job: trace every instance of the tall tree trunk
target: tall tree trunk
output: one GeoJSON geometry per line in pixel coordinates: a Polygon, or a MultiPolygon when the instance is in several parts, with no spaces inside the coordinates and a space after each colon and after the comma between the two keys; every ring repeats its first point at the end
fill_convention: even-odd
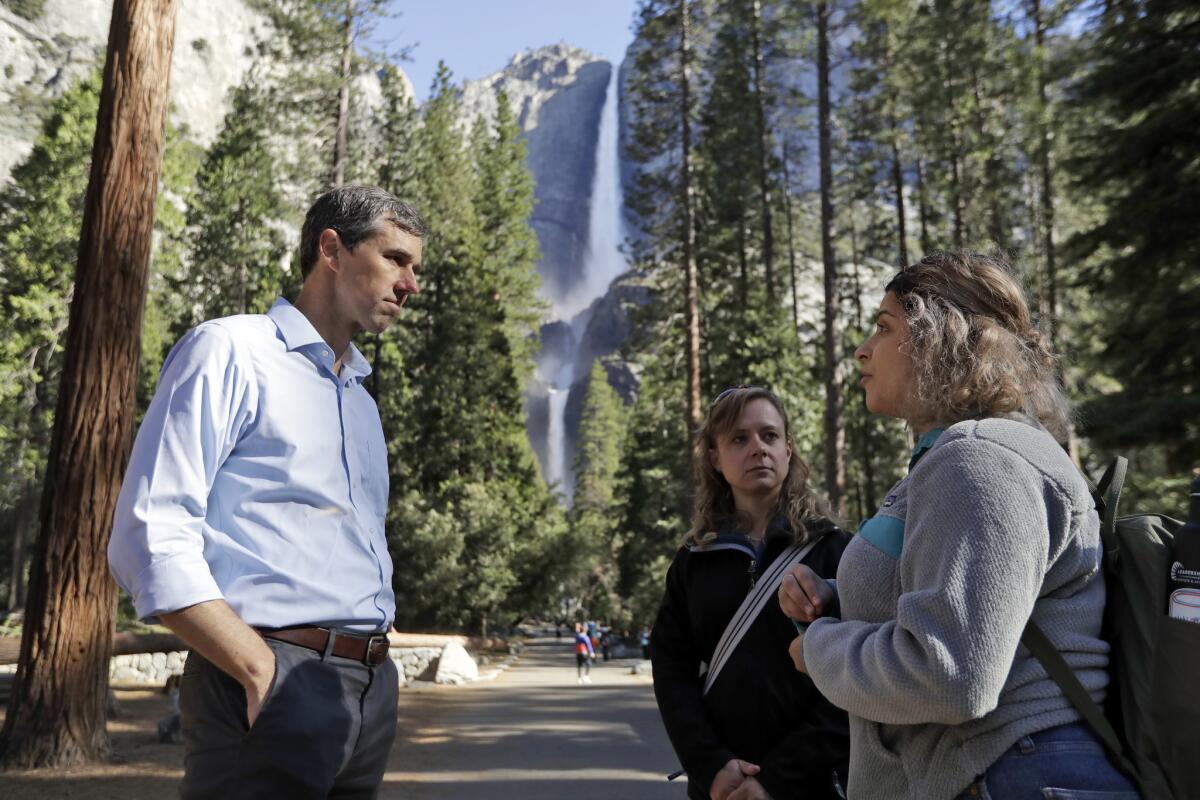
{"type": "MultiPolygon", "coordinates": [[[[858,463],[862,472],[862,480],[860,486],[860,505],[858,517],[864,519],[877,509],[874,481],[874,467],[872,458],[875,450],[872,434],[872,424],[866,409],[862,408],[857,415],[858,441],[858,463]]],[[[858,249],[856,233],[852,231],[853,298],[856,330],[864,332],[864,321],[860,272],[861,254],[858,249]]]]}
{"type": "Polygon", "coordinates": [[[925,170],[924,161],[919,155],[916,162],[917,195],[919,208],[918,212],[920,227],[920,241],[922,256],[927,255],[931,250],[931,242],[929,234],[929,208],[924,174],[925,170]]]}
{"type": "Polygon", "coordinates": [[[13,609],[23,608],[26,601],[25,568],[27,559],[27,550],[26,533],[36,525],[38,514],[33,504],[38,497],[34,478],[25,481],[21,494],[21,506],[13,511],[13,524],[12,578],[10,582],[8,601],[8,608],[13,609]]]}
{"type": "Polygon", "coordinates": [[[338,111],[335,146],[335,157],[332,178],[332,186],[336,188],[344,184],[346,166],[348,158],[348,128],[349,124],[353,37],[353,30],[355,6],[354,0],[346,0],[343,36],[343,48],[341,56],[341,72],[338,99],[338,111]]]}
{"type": "Polygon", "coordinates": [[[896,222],[899,266],[903,267],[909,265],[909,259],[907,247],[907,232],[903,174],[899,144],[899,127],[894,112],[889,112],[891,161],[893,187],[895,198],[896,222]]]}
{"type": "Polygon", "coordinates": [[[1050,321],[1049,333],[1052,346],[1057,351],[1059,344],[1058,295],[1054,234],[1055,210],[1052,167],[1050,155],[1051,145],[1049,132],[1045,50],[1046,25],[1042,12],[1040,0],[1031,0],[1031,14],[1034,24],[1036,43],[1035,65],[1038,95],[1038,162],[1040,183],[1041,229],[1042,248],[1044,260],[1043,269],[1042,293],[1044,300],[1043,314],[1050,321]]]}
{"type": "Polygon", "coordinates": [[[155,206],[162,155],[176,11],[176,0],[115,0],[80,245],[58,402],[41,506],[41,533],[36,547],[19,662],[0,745],[6,767],[63,766],[106,757],[111,752],[105,724],[116,587],[109,576],[106,554],[112,515],[132,438],[139,352],[155,206]]]}
{"type": "Polygon", "coordinates": [[[797,282],[797,269],[793,223],[793,211],[791,201],[791,192],[789,158],[786,138],[782,146],[782,161],[784,182],[783,195],[786,222],[790,284],[792,300],[793,325],[798,337],[799,334],[798,310],[799,300],[797,282]]]}
{"type": "Polygon", "coordinates": [[[957,66],[950,63],[946,43],[941,41],[939,48],[944,96],[946,125],[949,130],[951,177],[952,227],[953,242],[956,249],[962,249],[966,240],[965,221],[961,167],[962,146],[958,128],[958,121],[953,80],[953,73],[957,66]]]}
{"type": "MultiPolygon", "coordinates": [[[[1035,62],[1038,96],[1038,160],[1040,187],[1041,232],[1043,256],[1042,317],[1049,322],[1048,332],[1051,346],[1056,353],[1060,352],[1061,336],[1059,313],[1059,297],[1054,228],[1056,219],[1051,156],[1050,122],[1047,93],[1045,37],[1047,26],[1040,0],[1030,0],[1036,44],[1035,62]]],[[[1079,443],[1073,424],[1069,423],[1067,449],[1073,461],[1080,463],[1079,443]]],[[[1062,373],[1062,362],[1059,362],[1060,380],[1065,377],[1062,373]]]]}
{"type": "Polygon", "coordinates": [[[832,174],[831,157],[831,131],[829,37],[829,5],[822,0],[816,5],[817,25],[817,52],[821,226],[822,257],[824,266],[824,370],[826,397],[824,420],[826,487],[831,505],[840,516],[844,510],[845,479],[844,444],[845,435],[839,374],[837,268],[833,244],[832,174]]]}
{"type": "Polygon", "coordinates": [[[769,134],[766,118],[765,66],[763,49],[761,0],[752,0],[752,16],[751,23],[753,58],[753,76],[755,91],[755,109],[758,140],[758,169],[766,290],[766,298],[768,306],[774,305],[776,298],[776,290],[774,270],[774,244],[769,182],[769,157],[770,153],[769,134]]]}
{"type": "Polygon", "coordinates": [[[971,67],[972,95],[974,103],[973,116],[977,141],[986,149],[987,155],[984,166],[984,175],[983,184],[981,188],[987,199],[988,207],[988,225],[989,235],[994,244],[1005,249],[1008,243],[1005,227],[1004,213],[998,193],[1000,189],[998,173],[1000,166],[994,142],[990,141],[985,116],[983,112],[983,101],[980,78],[977,66],[973,61],[971,67]]]}
{"type": "Polygon", "coordinates": [[[692,166],[690,66],[691,58],[691,25],[688,0],[679,0],[679,74],[681,141],[681,187],[680,200],[682,207],[682,252],[685,270],[685,307],[687,350],[687,397],[686,406],[689,454],[691,438],[700,427],[702,410],[700,391],[700,333],[697,264],[695,254],[696,239],[692,166]]]}
{"type": "Polygon", "coordinates": [[[749,306],[749,271],[747,247],[748,230],[745,209],[743,205],[742,212],[739,216],[737,237],[738,249],[739,279],[739,301],[741,308],[741,313],[747,313],[749,306]]]}

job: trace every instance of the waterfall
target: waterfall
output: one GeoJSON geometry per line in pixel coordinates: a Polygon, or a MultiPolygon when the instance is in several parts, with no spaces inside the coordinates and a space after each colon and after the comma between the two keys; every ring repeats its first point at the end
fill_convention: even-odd
{"type": "Polygon", "coordinates": [[[566,418],[569,395],[576,381],[584,381],[591,364],[577,364],[577,355],[584,338],[592,304],[605,295],[612,281],[627,270],[627,262],[619,249],[624,237],[622,210],[623,201],[619,157],[618,99],[618,70],[614,64],[607,86],[597,139],[592,189],[590,194],[588,240],[579,282],[562,297],[552,302],[556,318],[569,322],[571,351],[556,365],[542,365],[548,393],[548,410],[545,467],[544,473],[547,483],[556,482],[569,503],[574,489],[573,448],[568,439],[566,418]]]}
{"type": "Polygon", "coordinates": [[[606,293],[611,282],[627,270],[627,263],[619,248],[623,240],[622,195],[619,156],[618,103],[618,70],[614,67],[608,83],[599,129],[589,210],[589,235],[581,281],[556,308],[562,319],[573,319],[606,293]]]}

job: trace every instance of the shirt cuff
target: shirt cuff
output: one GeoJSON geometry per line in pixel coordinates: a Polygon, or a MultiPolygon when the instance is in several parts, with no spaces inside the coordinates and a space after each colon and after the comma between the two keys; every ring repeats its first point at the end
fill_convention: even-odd
{"type": "Polygon", "coordinates": [[[140,620],[151,621],[160,614],[176,611],[199,603],[224,598],[201,552],[188,552],[178,554],[152,563],[143,570],[135,580],[136,592],[133,598],[136,613],[140,620]]]}

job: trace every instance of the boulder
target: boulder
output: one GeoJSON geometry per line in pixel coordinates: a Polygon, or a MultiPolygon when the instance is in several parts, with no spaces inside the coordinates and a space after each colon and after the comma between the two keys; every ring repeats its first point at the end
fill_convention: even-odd
{"type": "Polygon", "coordinates": [[[478,668],[476,663],[461,644],[454,642],[449,642],[443,649],[434,679],[435,683],[456,685],[478,679],[478,668]]]}

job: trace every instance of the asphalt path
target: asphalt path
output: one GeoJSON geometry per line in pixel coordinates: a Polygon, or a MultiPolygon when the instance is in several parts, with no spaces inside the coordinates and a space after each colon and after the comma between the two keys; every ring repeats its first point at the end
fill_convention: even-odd
{"type": "Polygon", "coordinates": [[[516,661],[493,680],[457,687],[423,686],[401,690],[399,728],[379,797],[409,800],[610,800],[651,800],[687,797],[684,777],[668,784],[664,775],[679,768],[656,710],[650,677],[630,674],[634,659],[593,662],[590,685],[578,685],[570,637],[557,641],[552,637],[533,640],[516,661]]]}

